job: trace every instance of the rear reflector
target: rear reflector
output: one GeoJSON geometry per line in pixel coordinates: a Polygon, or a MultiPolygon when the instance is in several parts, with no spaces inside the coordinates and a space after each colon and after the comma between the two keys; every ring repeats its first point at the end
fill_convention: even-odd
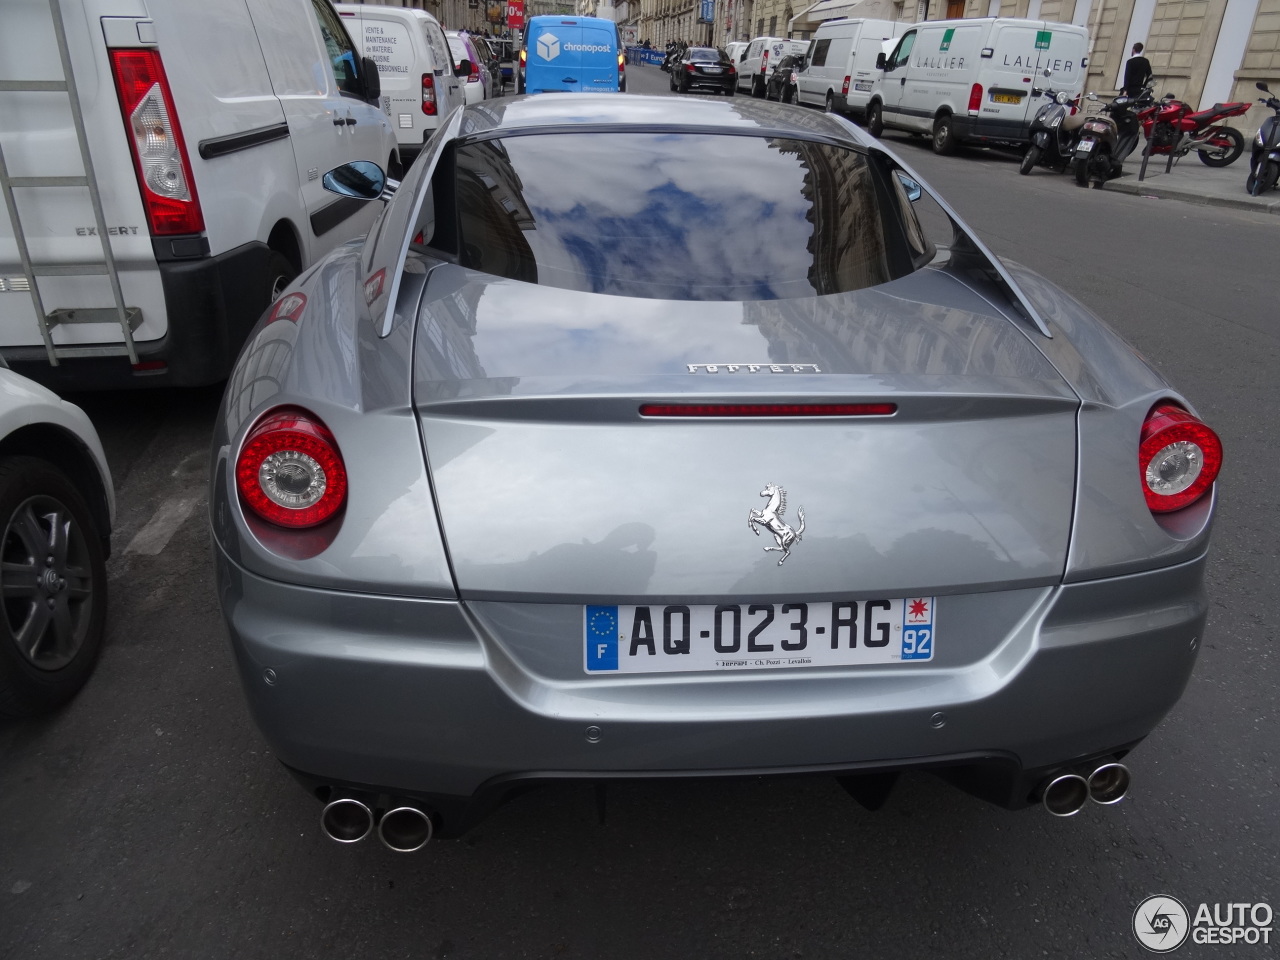
{"type": "Polygon", "coordinates": [[[858,404],[642,404],[639,409],[642,417],[704,417],[708,418],[729,417],[821,417],[886,416],[893,415],[897,409],[896,403],[862,403],[858,404]]]}

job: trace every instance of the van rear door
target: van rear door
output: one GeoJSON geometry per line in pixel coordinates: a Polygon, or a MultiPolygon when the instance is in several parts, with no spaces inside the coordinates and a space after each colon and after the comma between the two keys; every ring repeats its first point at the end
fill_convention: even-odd
{"type": "Polygon", "coordinates": [[[533,93],[552,91],[574,91],[617,92],[619,87],[616,36],[612,23],[591,19],[566,19],[538,25],[529,40],[526,68],[526,92],[533,93]]]}
{"type": "Polygon", "coordinates": [[[1086,55],[1087,34],[1082,27],[1067,24],[1021,20],[996,20],[988,43],[993,55],[981,61],[986,65],[979,78],[984,87],[980,115],[983,136],[1025,139],[1030,119],[1035,111],[1030,93],[1032,86],[1051,86],[1055,90],[1066,90],[1074,94],[1082,89],[1084,77],[1083,63],[1086,55]]]}

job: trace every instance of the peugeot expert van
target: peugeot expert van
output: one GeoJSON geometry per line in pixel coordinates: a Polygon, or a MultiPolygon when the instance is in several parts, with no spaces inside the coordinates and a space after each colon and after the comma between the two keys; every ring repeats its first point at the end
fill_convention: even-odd
{"type": "Polygon", "coordinates": [[[625,57],[621,52],[618,30],[614,22],[603,18],[587,17],[538,16],[529,19],[525,38],[523,91],[531,94],[550,91],[609,92],[625,92],[625,57]]]}
{"type": "Polygon", "coordinates": [[[876,62],[887,41],[900,37],[912,25],[894,21],[858,18],[848,18],[821,23],[813,38],[805,68],[799,73],[797,94],[800,103],[822,106],[829,112],[861,115],[865,109],[875,77],[879,72],[876,62]]]}
{"type": "Polygon", "coordinates": [[[446,116],[465,101],[464,83],[455,74],[454,62],[444,32],[436,18],[423,10],[390,6],[341,3],[335,5],[361,52],[377,64],[381,80],[383,107],[391,118],[399,144],[402,163],[407,167],[446,116]]]}
{"type": "Polygon", "coordinates": [[[809,41],[800,41],[774,37],[757,37],[751,41],[737,65],[738,89],[746,88],[753,97],[764,98],[771,63],[776,64],[781,58],[791,54],[805,55],[810,47],[809,41]]]}
{"type": "Polygon", "coordinates": [[[356,157],[386,166],[398,153],[394,133],[382,108],[378,67],[360,56],[329,0],[59,0],[3,0],[0,33],[0,80],[39,84],[37,89],[0,89],[0,181],[15,203],[0,205],[0,354],[16,370],[57,389],[206,384],[225,378],[246,334],[290,279],[337,245],[369,231],[378,206],[334,197],[322,188],[321,174],[356,157]]]}
{"type": "Polygon", "coordinates": [[[1022,144],[1028,141],[1030,121],[1035,113],[1033,87],[1044,86],[1045,70],[1050,73],[1053,89],[1079,93],[1086,78],[1088,40],[1086,28],[1071,24],[1008,18],[984,18],[922,22],[911,27],[884,59],[866,107],[867,129],[876,136],[888,127],[930,134],[935,152],[948,155],[964,141],[1022,144]]]}

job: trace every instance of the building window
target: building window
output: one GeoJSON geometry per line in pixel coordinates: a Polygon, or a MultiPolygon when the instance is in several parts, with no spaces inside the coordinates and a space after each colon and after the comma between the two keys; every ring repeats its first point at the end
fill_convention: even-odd
{"type": "Polygon", "coordinates": [[[770,18],[769,29],[769,35],[772,36],[776,34],[777,22],[778,19],[776,15],[770,18]]]}

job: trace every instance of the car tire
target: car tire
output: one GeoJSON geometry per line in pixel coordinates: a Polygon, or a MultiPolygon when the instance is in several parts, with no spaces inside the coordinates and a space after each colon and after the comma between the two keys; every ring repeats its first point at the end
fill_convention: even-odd
{"type": "Polygon", "coordinates": [[[1042,154],[1042,148],[1035,144],[1031,144],[1020,162],[1019,173],[1027,176],[1038,163],[1042,154]]]}
{"type": "Polygon", "coordinates": [[[727,96],[732,97],[736,94],[736,85],[726,88],[725,93],[727,96]]]}
{"type": "Polygon", "coordinates": [[[868,105],[866,112],[866,127],[869,133],[874,137],[878,138],[884,133],[884,127],[882,115],[882,108],[880,102],[874,101],[868,105]]]}
{"type": "Polygon", "coordinates": [[[273,250],[268,259],[266,285],[266,298],[264,306],[274,303],[298,274],[298,271],[290,259],[281,252],[273,250]]]}
{"type": "Polygon", "coordinates": [[[766,97],[766,92],[765,85],[758,76],[753,76],[751,83],[751,95],[757,99],[766,97]]]}
{"type": "Polygon", "coordinates": [[[782,94],[782,102],[788,104],[792,104],[795,98],[793,92],[789,86],[784,88],[782,94]]]}
{"type": "Polygon", "coordinates": [[[932,148],[935,153],[942,156],[947,156],[955,153],[956,147],[951,115],[943,114],[935,118],[932,135],[932,148]]]}
{"type": "Polygon", "coordinates": [[[87,681],[100,652],[106,619],[107,589],[103,535],[81,491],[61,470],[41,458],[14,455],[0,460],[0,550],[4,556],[0,577],[4,599],[0,612],[0,717],[27,717],[50,710],[69,700],[87,681]],[[58,546],[54,531],[61,527],[66,542],[58,546]]]}
{"type": "Polygon", "coordinates": [[[1218,128],[1215,139],[1221,139],[1228,142],[1230,146],[1224,145],[1225,152],[1214,155],[1201,151],[1197,151],[1199,158],[1205,165],[1216,168],[1228,166],[1241,156],[1245,145],[1243,135],[1235,128],[1225,126],[1218,128]]]}
{"type": "Polygon", "coordinates": [[[829,113],[835,113],[834,93],[828,90],[824,102],[824,112],[829,113]]]}

